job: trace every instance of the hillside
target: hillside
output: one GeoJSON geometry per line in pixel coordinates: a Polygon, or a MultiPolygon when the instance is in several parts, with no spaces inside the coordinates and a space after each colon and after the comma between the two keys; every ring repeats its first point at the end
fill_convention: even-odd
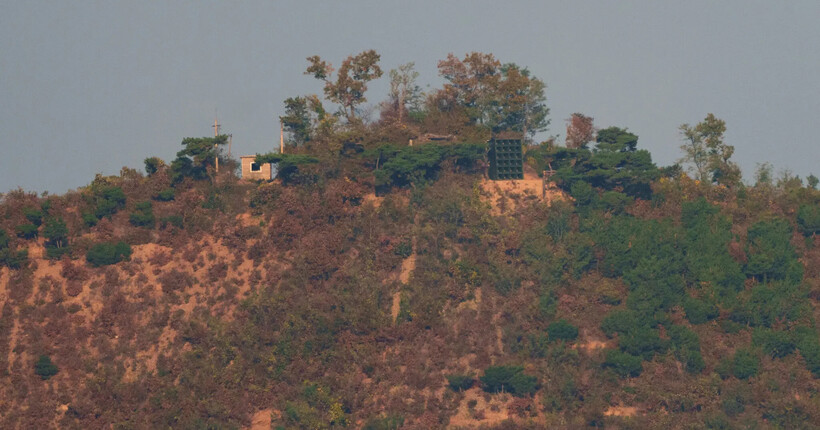
{"type": "Polygon", "coordinates": [[[479,175],[446,171],[422,189],[399,190],[374,198],[371,186],[343,177],[312,184],[244,183],[224,174],[216,182],[185,182],[170,201],[151,200],[170,180],[163,170],[148,177],[126,171],[119,177],[99,178],[87,189],[62,196],[39,197],[19,191],[3,196],[2,227],[10,233],[38,208],[46,219],[63,219],[72,238],[66,255],[48,259],[47,238],[11,237],[7,249],[28,249],[28,260],[18,269],[2,267],[2,427],[121,428],[239,428],[272,422],[274,426],[316,428],[340,426],[382,428],[489,427],[574,427],[584,425],[672,427],[726,422],[788,428],[817,421],[818,358],[816,321],[819,253],[814,234],[801,235],[800,201],[820,198],[814,189],[747,188],[742,193],[698,184],[684,177],[657,181],[652,201],[636,200],[619,210],[581,206],[566,197],[549,202],[530,192],[515,193],[511,184],[488,182],[479,175]],[[86,260],[93,243],[121,240],[131,245],[127,260],[98,267],[86,260]],[[124,190],[124,207],[89,227],[82,218],[111,186],[124,190]],[[491,366],[519,366],[535,380],[501,385],[497,394],[481,378],[491,366]],[[129,221],[141,201],[153,201],[154,227],[138,226],[129,221]],[[35,373],[35,361],[44,354],[60,370],[47,380],[35,373]]]}
{"type": "MultiPolygon", "coordinates": [[[[744,183],[721,134],[726,125],[710,114],[685,136],[693,150],[691,176],[679,165],[658,168],[625,127],[593,128],[591,117],[574,117],[582,123],[563,146],[552,140],[524,145],[524,180],[489,181],[487,139],[506,126],[526,137],[528,123],[516,114],[504,117],[489,103],[486,122],[475,116],[475,105],[444,90],[429,98],[424,113],[387,103],[378,122],[359,121],[353,103],[331,118],[316,97],[289,101],[289,143],[284,154],[260,154],[256,161],[276,163],[277,179],[247,182],[236,177],[237,162],[220,151],[227,137],[185,138],[177,158],[168,163],[154,156],[145,160],[145,173],[126,167],[116,176],[98,176],[87,186],[60,196],[13,190],[0,199],[0,428],[137,429],[240,429],[623,428],[816,428],[820,422],[820,306],[820,193],[813,175],[806,182],[787,174],[776,180],[762,168],[753,185],[744,183]]],[[[322,63],[316,56],[310,65],[321,79],[322,63]]],[[[535,111],[546,128],[546,110],[535,111]]]]}

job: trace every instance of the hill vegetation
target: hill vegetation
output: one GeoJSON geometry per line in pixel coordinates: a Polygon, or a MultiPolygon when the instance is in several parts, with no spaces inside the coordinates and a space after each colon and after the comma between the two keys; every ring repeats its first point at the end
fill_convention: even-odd
{"type": "Polygon", "coordinates": [[[319,57],[309,57],[306,73],[321,80],[329,108],[314,94],[285,100],[286,154],[258,154],[257,161],[277,164],[277,179],[265,182],[242,181],[235,175],[237,164],[220,150],[227,138],[185,138],[175,160],[147,158],[144,173],[124,167],[118,176],[98,176],[87,186],[60,196],[11,191],[0,200],[0,428],[225,428],[395,429],[464,428],[812,428],[820,422],[820,306],[820,195],[814,175],[804,181],[786,172],[775,180],[768,165],[761,165],[753,184],[744,183],[723,135],[727,125],[710,113],[699,125],[681,125],[682,164],[658,168],[627,127],[595,128],[592,118],[578,113],[569,120],[565,142],[531,140],[549,125],[544,83],[522,66],[501,63],[490,54],[451,55],[438,64],[445,87],[422,94],[411,62],[390,72],[391,92],[374,121],[363,108],[368,82],[382,76],[378,53],[367,51],[344,60],[338,71],[319,57]],[[500,133],[515,133],[526,141],[526,182],[541,191],[486,180],[486,140],[500,133]]]}

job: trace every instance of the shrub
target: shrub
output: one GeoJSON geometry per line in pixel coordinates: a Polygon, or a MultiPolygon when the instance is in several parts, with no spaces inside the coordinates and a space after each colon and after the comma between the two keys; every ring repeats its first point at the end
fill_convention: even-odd
{"type": "Polygon", "coordinates": [[[642,358],[638,356],[634,356],[628,353],[618,350],[609,350],[606,354],[606,358],[603,364],[603,368],[611,368],[617,374],[622,377],[634,377],[639,376],[642,371],[642,358]]]}
{"type": "Polygon", "coordinates": [[[5,249],[0,249],[0,264],[4,265],[12,269],[19,269],[26,261],[28,257],[28,253],[25,249],[23,250],[15,251],[6,247],[5,249]]]}
{"type": "Polygon", "coordinates": [[[43,231],[43,235],[47,240],[45,244],[46,251],[48,258],[57,259],[69,251],[68,244],[68,230],[64,221],[60,218],[50,218],[46,223],[43,231]]]}
{"type": "Polygon", "coordinates": [[[640,326],[637,316],[634,311],[623,309],[613,310],[613,311],[606,315],[601,324],[601,328],[608,337],[612,337],[617,333],[624,333],[631,331],[640,326]]]}
{"type": "Polygon", "coordinates": [[[32,224],[36,226],[40,226],[42,222],[43,214],[41,210],[34,208],[25,208],[23,211],[25,218],[32,224]]]}
{"type": "Polygon", "coordinates": [[[472,375],[458,374],[454,374],[446,377],[448,381],[448,386],[454,391],[461,391],[466,390],[472,387],[475,381],[474,377],[472,375]]]}
{"type": "Polygon", "coordinates": [[[685,365],[688,372],[693,373],[699,373],[705,368],[705,364],[701,354],[699,338],[695,332],[683,326],[674,325],[668,329],[668,333],[676,358],[685,365]]]}
{"type": "Polygon", "coordinates": [[[94,245],[88,252],[86,256],[88,262],[97,267],[114,264],[121,261],[129,259],[132,252],[130,245],[121,241],[116,243],[102,243],[94,245]]]}
{"type": "Polygon", "coordinates": [[[0,229],[0,250],[2,250],[8,248],[9,243],[10,239],[7,232],[3,229],[0,229]]]}
{"type": "Polygon", "coordinates": [[[752,376],[756,375],[759,369],[759,358],[749,350],[738,350],[735,354],[732,363],[732,372],[734,376],[740,379],[747,379],[752,376]]]}
{"type": "Polygon", "coordinates": [[[46,253],[46,257],[53,260],[58,260],[64,255],[68,254],[70,252],[70,248],[68,247],[56,248],[58,247],[48,247],[48,245],[45,249],[46,253]]]}
{"type": "Polygon", "coordinates": [[[763,352],[769,355],[773,358],[782,358],[794,352],[796,346],[788,333],[783,331],[776,331],[769,329],[765,329],[759,328],[754,331],[752,339],[754,344],[762,348],[763,352]]]}
{"type": "Polygon", "coordinates": [[[35,363],[34,369],[36,374],[44,380],[46,380],[57,374],[59,371],[58,367],[52,362],[49,356],[45,355],[41,355],[35,363]]]}
{"type": "Polygon", "coordinates": [[[794,328],[794,338],[798,349],[806,364],[807,369],[812,372],[815,377],[820,377],[820,342],[817,338],[817,333],[815,327],[802,326],[794,328]]]}
{"type": "Polygon", "coordinates": [[[155,218],[152,210],[152,206],[150,201],[138,203],[134,212],[130,214],[129,219],[130,223],[135,226],[153,228],[155,222],[155,218]]]}
{"type": "Polygon", "coordinates": [[[806,236],[811,236],[820,233],[820,205],[801,205],[797,213],[797,223],[799,231],[806,236]]]}
{"type": "Polygon", "coordinates": [[[702,324],[718,317],[719,315],[719,309],[715,304],[690,297],[688,297],[683,300],[683,305],[687,318],[693,324],[702,324]]]}
{"type": "Polygon", "coordinates": [[[742,390],[736,390],[736,391],[728,393],[724,396],[721,402],[723,411],[730,416],[735,416],[745,411],[745,404],[748,402],[742,390]]]}
{"type": "Polygon", "coordinates": [[[408,258],[412,253],[412,242],[409,240],[405,240],[398,245],[394,250],[395,254],[404,258],[408,258]]]}
{"type": "Polygon", "coordinates": [[[522,372],[518,372],[509,380],[510,393],[518,397],[529,396],[533,395],[537,391],[538,385],[538,381],[535,376],[527,375],[522,372]]]}
{"type": "Polygon", "coordinates": [[[104,217],[109,217],[125,206],[126,197],[123,191],[120,187],[108,186],[99,191],[96,196],[96,208],[94,214],[98,220],[104,217]]]}
{"type": "Polygon", "coordinates": [[[550,324],[547,329],[550,341],[562,340],[565,341],[574,341],[578,336],[578,328],[563,319],[562,319],[550,324]]]}
{"type": "Polygon", "coordinates": [[[165,167],[165,162],[161,159],[157,157],[149,157],[144,160],[145,167],[146,173],[150,176],[157,172],[161,168],[165,167]]]}
{"type": "Polygon", "coordinates": [[[155,200],[164,202],[171,201],[175,199],[175,192],[174,188],[166,188],[155,195],[154,198],[155,200]]]}
{"type": "Polygon", "coordinates": [[[84,224],[88,227],[92,227],[96,225],[98,221],[97,217],[94,214],[85,212],[81,215],[84,224]]]}
{"type": "Polygon", "coordinates": [[[165,229],[169,224],[177,228],[182,229],[183,227],[183,217],[179,215],[169,215],[171,216],[163,217],[160,221],[160,228],[165,229]]]}
{"type": "Polygon", "coordinates": [[[38,226],[33,224],[23,224],[16,227],[17,235],[22,238],[27,239],[32,239],[38,236],[38,226]]]}
{"type": "Polygon", "coordinates": [[[397,430],[403,426],[404,422],[404,417],[397,415],[390,415],[383,417],[375,417],[367,420],[362,428],[364,430],[397,430]]]}
{"type": "Polygon", "coordinates": [[[505,391],[517,396],[530,395],[536,391],[537,387],[537,378],[523,373],[523,366],[491,366],[485,370],[484,374],[480,379],[484,386],[484,390],[493,393],[505,391]]]}
{"type": "Polygon", "coordinates": [[[663,353],[667,348],[668,342],[660,338],[657,330],[646,328],[638,328],[622,334],[619,338],[619,345],[622,350],[634,356],[640,356],[647,360],[651,360],[656,353],[663,353]]]}

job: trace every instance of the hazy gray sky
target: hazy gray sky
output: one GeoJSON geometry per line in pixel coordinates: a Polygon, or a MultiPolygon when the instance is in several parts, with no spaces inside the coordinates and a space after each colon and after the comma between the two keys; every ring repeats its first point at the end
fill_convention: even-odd
{"type": "MultiPolygon", "coordinates": [[[[338,66],[343,58],[370,48],[378,50],[385,71],[414,60],[422,85],[441,86],[435,64],[451,52],[461,57],[469,51],[491,52],[502,61],[526,66],[546,83],[552,123],[548,134],[565,134],[565,119],[577,111],[594,117],[597,127],[622,126],[639,135],[639,147],[649,149],[658,165],[669,165],[680,157],[678,125],[701,121],[710,111],[727,122],[726,142],[736,147],[735,157],[749,180],[758,161],[805,176],[819,173],[820,148],[813,135],[820,113],[820,2],[813,1],[476,1],[132,1],[4,1],[0,24],[0,150],[0,192],[16,188],[59,193],[88,184],[96,173],[117,174],[123,165],[143,170],[142,159],[153,155],[172,160],[183,137],[211,135],[215,110],[226,132],[232,133],[234,154],[266,152],[278,144],[278,119],[286,97],[321,92],[321,83],[303,74],[307,56],[317,54],[338,66]]],[[[387,77],[370,85],[369,102],[375,105],[386,97],[387,77]]]]}

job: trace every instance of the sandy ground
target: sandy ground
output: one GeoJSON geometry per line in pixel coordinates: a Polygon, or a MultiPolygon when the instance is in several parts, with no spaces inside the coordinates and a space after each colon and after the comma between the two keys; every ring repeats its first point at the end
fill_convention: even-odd
{"type": "Polygon", "coordinates": [[[548,203],[558,200],[567,200],[569,197],[549,182],[545,185],[542,179],[533,174],[527,173],[522,180],[504,180],[496,181],[485,179],[479,183],[484,195],[491,207],[491,214],[500,215],[513,211],[523,203],[532,200],[544,201],[548,203]]]}
{"type": "Polygon", "coordinates": [[[508,394],[504,395],[492,395],[489,402],[484,400],[485,394],[479,387],[474,387],[464,392],[465,395],[461,402],[455,415],[451,417],[448,428],[476,428],[483,425],[488,426],[496,425],[509,418],[507,404],[512,397],[508,394]],[[475,406],[471,409],[468,404],[472,401],[476,401],[475,406]]]}

